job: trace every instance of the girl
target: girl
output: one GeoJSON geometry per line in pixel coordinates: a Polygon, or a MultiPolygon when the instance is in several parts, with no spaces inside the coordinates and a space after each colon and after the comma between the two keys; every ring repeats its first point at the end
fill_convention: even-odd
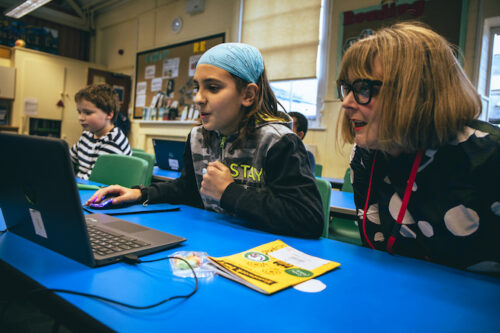
{"type": "Polygon", "coordinates": [[[479,96],[465,75],[448,43],[441,36],[422,26],[407,23],[380,30],[375,35],[359,41],[348,49],[342,60],[340,73],[337,83],[343,109],[340,126],[343,140],[355,144],[351,162],[352,178],[361,236],[365,246],[474,271],[500,272],[500,172],[500,130],[492,125],[476,120],[482,110],[479,96]]]}
{"type": "Polygon", "coordinates": [[[197,92],[194,101],[200,112],[202,125],[192,129],[188,137],[184,158],[184,168],[179,179],[172,182],[157,183],[150,186],[131,189],[113,185],[95,193],[87,204],[93,201],[98,202],[107,194],[120,195],[113,200],[113,204],[128,202],[144,202],[149,203],[164,202],[184,204],[230,214],[249,220],[256,226],[272,232],[312,238],[321,236],[323,221],[321,198],[308,164],[307,153],[300,139],[290,130],[291,120],[287,114],[277,111],[277,101],[268,83],[260,51],[251,46],[237,43],[218,44],[206,52],[199,60],[194,77],[197,92]]]}

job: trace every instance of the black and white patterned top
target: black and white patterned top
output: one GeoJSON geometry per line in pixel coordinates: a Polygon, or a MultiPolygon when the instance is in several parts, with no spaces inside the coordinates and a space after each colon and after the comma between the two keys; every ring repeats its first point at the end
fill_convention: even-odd
{"type": "Polygon", "coordinates": [[[95,139],[93,133],[87,131],[83,131],[82,135],[77,143],[70,148],[70,156],[76,171],[76,176],[83,179],[88,179],[98,157],[105,154],[116,154],[133,155],[127,138],[124,134],[118,127],[115,127],[101,138],[95,139]]]}
{"type": "Polygon", "coordinates": [[[355,146],[351,161],[351,179],[353,186],[361,237],[365,246],[368,244],[366,237],[376,249],[385,250],[389,236],[396,238],[393,248],[394,253],[428,260],[455,267],[474,271],[500,273],[500,129],[490,124],[474,120],[454,141],[436,150],[429,149],[424,152],[412,190],[411,197],[401,227],[396,226],[396,220],[416,153],[392,157],[378,152],[376,159],[366,220],[363,229],[363,216],[372,166],[375,152],[355,146]]]}

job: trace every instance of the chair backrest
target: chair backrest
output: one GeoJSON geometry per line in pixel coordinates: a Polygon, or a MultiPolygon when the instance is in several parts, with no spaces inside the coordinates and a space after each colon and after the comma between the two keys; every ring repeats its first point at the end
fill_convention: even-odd
{"type": "Polygon", "coordinates": [[[147,186],[151,185],[152,175],[155,163],[155,156],[152,154],[145,152],[137,151],[133,151],[132,156],[144,159],[148,164],[148,168],[146,172],[146,180],[144,185],[147,186]]]}
{"type": "Polygon", "coordinates": [[[127,187],[131,187],[135,185],[145,185],[146,173],[149,164],[143,159],[137,157],[115,154],[106,154],[98,157],[89,178],[89,180],[108,185],[118,184],[127,187]]]}
{"type": "Polygon", "coordinates": [[[315,168],[314,173],[315,177],[321,177],[322,175],[322,166],[323,165],[315,163],[315,168]]]}
{"type": "Polygon", "coordinates": [[[131,148],[132,152],[145,152],[143,149],[137,148],[131,148]]]}
{"type": "MultiPolygon", "coordinates": [[[[332,218],[329,238],[343,242],[349,243],[357,245],[362,245],[359,229],[356,221],[356,217],[352,215],[352,218],[343,218],[335,216],[332,218]]],[[[346,192],[353,192],[353,189],[350,176],[351,174],[351,170],[352,169],[348,168],[345,173],[344,178],[344,182],[341,188],[341,191],[346,192]]]]}
{"type": "Polygon", "coordinates": [[[344,176],[344,183],[341,188],[341,191],[353,193],[353,189],[351,181],[351,176],[350,178],[351,173],[351,169],[349,168],[347,168],[347,169],[344,176]]]}
{"type": "Polygon", "coordinates": [[[323,237],[328,237],[330,218],[330,206],[331,186],[330,182],[324,179],[316,177],[316,181],[321,197],[323,206],[324,220],[323,237]]]}

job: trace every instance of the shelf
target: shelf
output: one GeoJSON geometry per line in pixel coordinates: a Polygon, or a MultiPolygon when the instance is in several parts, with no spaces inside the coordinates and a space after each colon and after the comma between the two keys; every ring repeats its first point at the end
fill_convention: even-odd
{"type": "Polygon", "coordinates": [[[149,124],[168,125],[192,125],[197,124],[200,122],[193,120],[189,121],[171,120],[162,121],[158,120],[134,120],[134,122],[136,122],[140,124],[149,124]]]}
{"type": "Polygon", "coordinates": [[[18,130],[18,127],[6,125],[0,125],[0,132],[16,132],[17,134],[18,130]]]}

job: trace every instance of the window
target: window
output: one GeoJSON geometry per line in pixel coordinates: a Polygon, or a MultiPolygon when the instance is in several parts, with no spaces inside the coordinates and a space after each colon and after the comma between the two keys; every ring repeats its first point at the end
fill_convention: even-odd
{"type": "Polygon", "coordinates": [[[327,45],[328,15],[329,11],[326,7],[331,6],[331,0],[295,0],[279,1],[257,0],[243,0],[241,41],[255,46],[261,51],[266,65],[267,74],[276,97],[287,111],[296,111],[304,113],[309,120],[315,120],[309,125],[313,127],[319,125],[320,111],[323,107],[326,82],[327,45]]]}
{"type": "Polygon", "coordinates": [[[312,119],[316,118],[317,87],[317,79],[306,79],[304,80],[276,81],[271,83],[271,87],[278,100],[287,112],[294,111],[303,113],[308,119],[312,119]]]}
{"type": "Polygon", "coordinates": [[[500,124],[500,26],[491,30],[492,44],[490,57],[489,80],[489,92],[488,94],[489,98],[488,105],[486,112],[486,116],[488,121],[494,124],[500,124]]]}

